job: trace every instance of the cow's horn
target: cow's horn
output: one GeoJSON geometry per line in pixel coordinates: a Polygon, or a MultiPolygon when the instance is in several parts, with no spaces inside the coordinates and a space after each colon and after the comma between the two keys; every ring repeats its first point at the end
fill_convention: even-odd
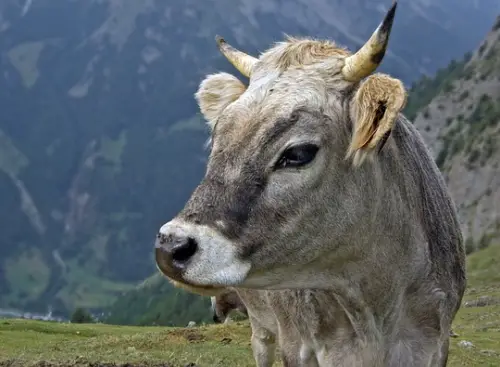
{"type": "Polygon", "coordinates": [[[384,19],[366,43],[354,54],[346,58],[342,73],[345,79],[352,82],[356,82],[369,75],[379,66],[385,54],[389,39],[397,5],[397,1],[395,0],[386,15],[384,19]]]}
{"type": "Polygon", "coordinates": [[[217,35],[216,40],[218,47],[221,52],[231,63],[236,69],[245,76],[249,78],[251,74],[252,69],[257,60],[257,59],[251,56],[236,49],[229,44],[221,37],[217,35]]]}

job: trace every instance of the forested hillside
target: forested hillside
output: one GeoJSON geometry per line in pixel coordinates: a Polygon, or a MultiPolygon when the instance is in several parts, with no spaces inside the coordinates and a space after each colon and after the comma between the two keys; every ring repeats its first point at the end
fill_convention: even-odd
{"type": "MultiPolygon", "coordinates": [[[[0,101],[0,226],[0,307],[45,312],[50,305],[57,312],[67,314],[77,306],[95,310],[107,307],[118,297],[155,272],[152,247],[156,230],[179,210],[204,173],[207,152],[203,148],[208,133],[198,115],[193,95],[202,76],[217,69],[235,72],[215,47],[214,34],[222,34],[234,45],[254,54],[282,38],[283,33],[331,38],[356,50],[375,28],[392,1],[291,0],[286,2],[278,0],[165,1],[79,0],[5,0],[0,2],[0,101]]],[[[439,2],[417,0],[400,3],[388,52],[381,69],[403,79],[408,84],[424,73],[430,73],[477,45],[500,10],[497,0],[465,1],[444,0],[439,2]]],[[[165,284],[162,294],[171,292],[165,284]]]]}
{"type": "Polygon", "coordinates": [[[198,296],[180,289],[175,289],[164,277],[159,274],[155,275],[147,279],[134,290],[128,292],[119,298],[107,313],[106,317],[102,320],[106,323],[128,325],[153,325],[176,326],[186,326],[191,320],[197,323],[204,322],[212,323],[212,313],[210,310],[210,298],[198,296]]]}

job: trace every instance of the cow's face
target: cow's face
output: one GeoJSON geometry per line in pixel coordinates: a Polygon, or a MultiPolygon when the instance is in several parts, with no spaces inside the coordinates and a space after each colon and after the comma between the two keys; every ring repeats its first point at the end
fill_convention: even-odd
{"type": "Polygon", "coordinates": [[[352,236],[353,229],[368,214],[366,182],[366,170],[359,166],[363,158],[376,151],[385,143],[398,113],[404,105],[406,95],[401,82],[382,74],[372,75],[359,83],[352,69],[353,56],[329,42],[291,39],[269,50],[257,60],[248,59],[238,65],[252,69],[248,89],[235,77],[225,73],[210,75],[201,84],[196,96],[201,110],[211,127],[211,151],[205,177],[180,213],[160,229],[156,245],[156,261],[159,268],[166,276],[188,287],[192,291],[206,294],[227,286],[267,288],[302,287],[321,268],[342,260],[342,249],[352,236]]]}

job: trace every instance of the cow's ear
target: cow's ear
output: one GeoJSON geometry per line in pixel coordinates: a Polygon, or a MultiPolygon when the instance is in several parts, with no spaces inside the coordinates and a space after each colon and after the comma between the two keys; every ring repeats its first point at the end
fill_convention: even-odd
{"type": "Polygon", "coordinates": [[[355,93],[351,106],[351,115],[354,122],[352,139],[349,147],[347,156],[353,158],[354,164],[359,165],[371,153],[378,152],[382,149],[390,135],[392,129],[397,120],[399,114],[406,104],[407,97],[407,93],[401,81],[384,74],[378,73],[366,78],[361,84],[355,93]]]}
{"type": "Polygon", "coordinates": [[[241,81],[231,74],[222,72],[220,73],[208,75],[200,84],[195,96],[201,112],[212,129],[217,119],[226,107],[240,97],[246,89],[246,87],[241,81]]]}

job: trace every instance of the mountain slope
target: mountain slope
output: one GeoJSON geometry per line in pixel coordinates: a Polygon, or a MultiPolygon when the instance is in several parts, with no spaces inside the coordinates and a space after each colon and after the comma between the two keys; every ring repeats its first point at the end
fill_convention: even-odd
{"type": "MultiPolygon", "coordinates": [[[[254,54],[282,37],[282,33],[332,38],[354,49],[367,39],[391,2],[324,0],[193,1],[49,0],[5,0],[0,3],[0,103],[2,110],[0,117],[0,263],[0,307],[13,307],[42,312],[51,304],[55,311],[67,312],[76,306],[99,308],[111,304],[114,299],[153,272],[152,243],[157,228],[178,211],[203,175],[206,153],[202,147],[208,134],[197,112],[193,94],[202,76],[215,70],[234,70],[218,52],[213,38],[216,33],[224,35],[234,45],[254,54]]],[[[453,57],[462,54],[479,41],[500,5],[494,0],[452,2],[420,0],[400,3],[388,54],[381,68],[410,83],[422,72],[430,73],[453,57]]]]}
{"type": "Polygon", "coordinates": [[[116,302],[107,310],[107,315],[103,321],[110,324],[133,325],[153,325],[176,326],[186,326],[191,320],[197,323],[206,322],[212,322],[212,314],[210,310],[210,301],[209,297],[203,297],[174,288],[161,274],[157,273],[147,279],[135,289],[118,298],[116,302]]]}
{"type": "Polygon", "coordinates": [[[422,108],[418,113],[414,122],[428,144],[445,176],[446,181],[458,207],[468,252],[488,246],[491,242],[500,239],[500,143],[500,17],[498,17],[491,31],[473,54],[469,55],[461,62],[454,63],[449,70],[448,76],[438,85],[428,90],[421,88],[419,91],[434,96],[426,107],[422,108]]]}

